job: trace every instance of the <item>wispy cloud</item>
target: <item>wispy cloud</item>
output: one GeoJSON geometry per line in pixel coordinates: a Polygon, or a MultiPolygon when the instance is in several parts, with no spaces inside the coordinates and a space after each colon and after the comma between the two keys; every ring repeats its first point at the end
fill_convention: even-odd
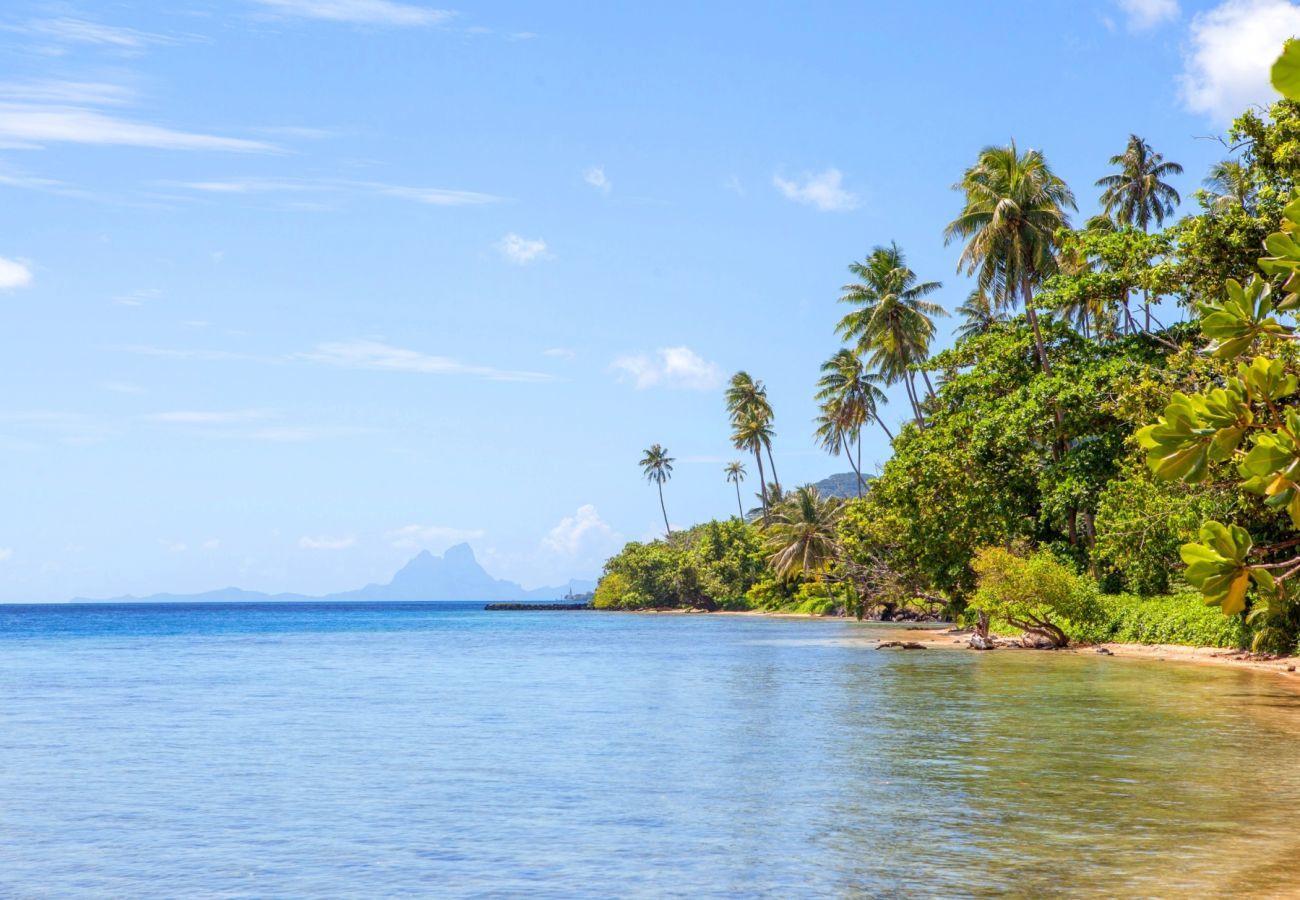
{"type": "Polygon", "coordinates": [[[282,15],[297,17],[357,24],[395,26],[430,26],[444,23],[456,15],[453,11],[385,0],[253,0],[258,4],[282,15]]]}
{"type": "Polygon", "coordinates": [[[432,545],[445,545],[480,538],[484,533],[483,529],[411,524],[392,530],[388,534],[393,546],[399,548],[414,548],[432,545]]]}
{"type": "Polygon", "coordinates": [[[638,389],[664,387],[700,390],[711,390],[721,385],[723,375],[720,368],[715,364],[704,359],[688,347],[681,346],[660,349],[653,354],[640,353],[623,355],[615,359],[611,367],[623,376],[631,378],[638,389]]]}
{"type": "Polygon", "coordinates": [[[0,257],[0,291],[5,291],[23,287],[30,285],[34,278],[30,265],[20,260],[0,257]]]}
{"type": "Polygon", "coordinates": [[[278,148],[266,142],[173,129],[163,126],[120,118],[93,109],[21,103],[0,103],[0,140],[28,142],[38,145],[53,143],[126,146],[173,150],[205,150],[250,153],[276,152],[278,148]]]}
{"type": "Polygon", "coordinates": [[[573,359],[576,355],[574,351],[568,348],[560,347],[552,347],[543,351],[543,355],[553,358],[566,359],[573,359]]]}
{"type": "Polygon", "coordinates": [[[612,189],[612,182],[608,179],[603,166],[592,166],[584,172],[584,180],[587,184],[608,195],[612,189]]]}
{"type": "Polygon", "coordinates": [[[131,382],[117,381],[109,381],[101,384],[100,386],[103,390],[115,393],[128,394],[140,394],[144,392],[144,389],[138,385],[131,382]]]}
{"type": "Polygon", "coordinates": [[[1128,26],[1131,31],[1140,31],[1150,29],[1158,25],[1176,20],[1181,12],[1178,0],[1118,0],[1118,5],[1127,17],[1128,26]]]}
{"type": "Polygon", "coordinates": [[[298,358],[322,364],[346,368],[440,375],[466,375],[498,381],[525,382],[549,381],[552,377],[543,373],[505,370],[487,366],[466,364],[449,357],[431,355],[371,340],[357,340],[321,344],[312,352],[299,354],[298,358]]]}
{"type": "Polygon", "coordinates": [[[529,239],[514,233],[509,233],[496,244],[496,248],[501,255],[510,262],[516,265],[524,265],[548,258],[547,245],[543,239],[529,239]]]}
{"type": "Polygon", "coordinates": [[[25,23],[5,25],[2,30],[48,39],[59,43],[96,45],[119,50],[140,50],[148,45],[173,43],[174,39],[163,35],[150,33],[128,28],[108,25],[82,18],[63,16],[30,20],[25,23]]]}
{"type": "Polygon", "coordinates": [[[788,180],[778,175],[773,177],[773,184],[787,199],[806,205],[812,206],[821,211],[849,211],[857,208],[859,204],[859,196],[843,188],[843,173],[835,168],[829,168],[819,173],[806,172],[794,179],[788,180]]]}
{"type": "Polygon", "coordinates": [[[184,410],[155,413],[142,416],[148,421],[161,423],[187,425],[222,425],[239,424],[275,418],[275,412],[261,409],[246,409],[244,410],[212,411],[184,410]]]}
{"type": "Polygon", "coordinates": [[[1228,121],[1252,104],[1273,102],[1278,96],[1269,83],[1270,67],[1281,51],[1284,39],[1300,33],[1300,6],[1287,0],[1227,0],[1218,6],[1194,16],[1190,28],[1189,48],[1185,56],[1182,83],[1182,99],[1191,111],[1204,113],[1221,122],[1228,121]]]}
{"type": "Polygon", "coordinates": [[[487,193],[441,188],[399,185],[376,182],[339,179],[253,178],[226,178],[183,182],[167,182],[165,186],[208,194],[247,195],[285,193],[293,194],[353,192],[368,193],[408,200],[434,206],[473,206],[500,202],[503,198],[487,193]]]}
{"type": "Polygon", "coordinates": [[[336,551],[350,548],[356,544],[356,538],[352,536],[304,536],[299,539],[298,546],[303,549],[316,550],[336,551]]]}
{"type": "Polygon", "coordinates": [[[14,552],[12,548],[8,547],[0,547],[0,562],[7,561],[13,557],[14,552]]]}
{"type": "Polygon", "coordinates": [[[0,82],[0,98],[9,101],[66,105],[89,105],[93,106],[122,105],[132,102],[136,94],[132,90],[121,85],[105,82],[50,79],[30,79],[32,80],[0,82]]]}

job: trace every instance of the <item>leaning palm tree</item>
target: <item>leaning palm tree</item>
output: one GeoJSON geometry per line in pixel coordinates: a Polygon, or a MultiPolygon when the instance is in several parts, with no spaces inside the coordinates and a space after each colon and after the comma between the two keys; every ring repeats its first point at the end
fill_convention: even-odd
{"type": "Polygon", "coordinates": [[[1052,172],[1042,152],[1031,150],[1020,153],[1013,140],[1007,147],[986,147],[954,188],[964,193],[964,206],[957,218],[945,228],[945,241],[965,240],[958,268],[966,274],[976,274],[979,288],[1014,305],[1017,300],[1023,305],[1032,330],[1040,366],[1047,375],[1051,370],[1033,302],[1034,290],[1056,271],[1055,234],[1070,223],[1065,209],[1076,209],[1075,198],[1066,183],[1052,172]]]}
{"type": "Polygon", "coordinates": [[[746,472],[743,462],[737,460],[728,463],[724,469],[727,481],[735,485],[737,500],[739,517],[743,521],[745,517],[740,491],[740,484],[745,480],[746,472]]]}
{"type": "Polygon", "coordinates": [[[1158,227],[1181,201],[1178,192],[1163,179],[1170,176],[1183,174],[1183,168],[1179,163],[1165,161],[1162,154],[1154,152],[1148,143],[1137,135],[1130,135],[1125,151],[1110,158],[1110,164],[1121,168],[1119,173],[1105,176],[1096,182],[1096,186],[1104,188],[1100,199],[1106,214],[1112,215],[1119,225],[1135,225],[1145,232],[1153,220],[1158,227]]]}
{"type": "MultiPolygon", "coordinates": [[[[942,305],[924,299],[942,287],[938,282],[919,283],[916,275],[906,264],[905,256],[894,242],[888,247],[876,246],[862,263],[851,263],[849,270],[858,280],[843,286],[840,301],[857,307],[841,318],[836,328],[842,338],[855,343],[857,349],[883,377],[887,385],[903,381],[918,422],[924,422],[914,376],[918,365],[925,361],[935,329],[933,318],[947,314],[942,305]]],[[[927,373],[920,369],[930,394],[934,391],[927,373]]]]}
{"type": "Polygon", "coordinates": [[[771,524],[765,529],[766,543],[771,554],[770,561],[777,574],[785,579],[797,574],[822,575],[842,552],[836,532],[836,525],[843,509],[842,501],[834,497],[823,499],[814,485],[804,485],[793,492],[774,509],[771,524]]]}
{"type": "MultiPolygon", "coordinates": [[[[762,455],[764,448],[770,447],[772,432],[770,426],[758,417],[743,417],[733,423],[732,443],[737,449],[746,450],[754,454],[761,486],[766,484],[762,455]]],[[[760,496],[762,500],[762,515],[766,523],[768,517],[768,507],[765,490],[760,496]]]]}
{"type": "Polygon", "coordinates": [[[657,486],[667,535],[671,537],[671,528],[669,524],[663,497],[663,484],[671,478],[673,458],[669,457],[666,450],[660,444],[656,443],[648,448],[640,462],[643,473],[647,481],[657,486]]]}
{"type": "Polygon", "coordinates": [[[884,379],[879,374],[867,372],[857,354],[846,348],[842,348],[823,364],[815,398],[822,403],[818,432],[819,438],[825,437],[823,427],[842,434],[842,440],[823,441],[823,446],[835,456],[842,450],[848,457],[858,479],[860,497],[863,484],[861,472],[861,429],[868,421],[878,422],[892,444],[893,435],[880,417],[879,408],[889,400],[877,384],[884,379]],[[856,464],[852,452],[855,446],[857,454],[856,464]]]}
{"type": "Polygon", "coordinates": [[[780,485],[771,449],[771,440],[774,434],[771,426],[774,416],[763,382],[752,378],[748,373],[742,370],[732,376],[725,395],[727,407],[734,432],[741,430],[741,423],[750,420],[760,423],[765,427],[767,434],[762,447],[766,450],[774,480],[780,485]]]}
{"type": "Polygon", "coordinates": [[[1248,212],[1252,212],[1257,191],[1256,185],[1250,174],[1249,169],[1239,161],[1226,160],[1213,164],[1203,182],[1212,211],[1219,212],[1238,206],[1248,212]]]}
{"type": "Polygon", "coordinates": [[[956,341],[960,343],[988,332],[997,324],[1006,321],[1006,316],[982,289],[976,288],[970,292],[966,299],[955,311],[963,318],[963,322],[956,332],[956,341]]]}

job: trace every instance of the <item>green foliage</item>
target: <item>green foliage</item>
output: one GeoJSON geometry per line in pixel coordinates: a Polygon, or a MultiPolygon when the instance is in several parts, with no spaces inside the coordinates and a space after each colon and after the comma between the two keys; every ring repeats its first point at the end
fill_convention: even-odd
{"type": "Polygon", "coordinates": [[[1285,42],[1283,52],[1273,65],[1271,71],[1271,81],[1276,90],[1292,100],[1300,100],[1300,42],[1295,39],[1289,39],[1285,42]]]}
{"type": "Polygon", "coordinates": [[[1245,626],[1239,618],[1226,618],[1202,602],[1200,597],[1192,592],[1143,599],[1132,594],[1106,595],[1101,598],[1104,624],[1088,633],[1071,634],[1078,639],[1099,642],[1113,642],[1243,648],[1249,639],[1245,626]]]}
{"type": "Polygon", "coordinates": [[[999,547],[985,547],[978,550],[974,563],[979,585],[973,604],[988,614],[991,619],[1048,639],[1057,647],[1069,644],[1069,629],[1086,628],[1103,621],[1104,614],[1095,582],[1079,574],[1049,551],[1041,550],[1026,555],[999,547]]]}
{"type": "Polygon", "coordinates": [[[625,609],[661,608],[747,609],[751,606],[746,593],[768,573],[766,554],[758,528],[734,518],[726,521],[711,521],[674,534],[668,539],[649,543],[631,542],[605,564],[604,575],[597,586],[595,604],[599,608],[625,609]]]}

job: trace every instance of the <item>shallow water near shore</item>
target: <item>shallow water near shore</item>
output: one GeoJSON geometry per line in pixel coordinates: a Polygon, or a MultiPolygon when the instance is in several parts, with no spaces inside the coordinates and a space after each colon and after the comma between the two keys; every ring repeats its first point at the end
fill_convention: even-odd
{"type": "Polygon", "coordinates": [[[1269,673],[1074,655],[1021,652],[876,651],[870,643],[890,626],[820,620],[563,612],[483,612],[480,604],[258,604],[254,605],[0,607],[0,896],[259,896],[431,894],[441,896],[820,896],[1143,895],[1284,892],[1297,875],[1300,695],[1269,673]]]}

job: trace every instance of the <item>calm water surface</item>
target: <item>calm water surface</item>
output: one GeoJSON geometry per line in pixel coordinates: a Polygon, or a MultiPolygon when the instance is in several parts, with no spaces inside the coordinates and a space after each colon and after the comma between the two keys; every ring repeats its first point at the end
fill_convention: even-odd
{"type": "Polygon", "coordinates": [[[836,621],[579,613],[489,613],[461,604],[0,607],[0,896],[260,897],[409,895],[574,897],[685,896],[1285,895],[1299,876],[1300,698],[1270,674],[1043,653],[888,652],[869,649],[883,627],[836,621]]]}

